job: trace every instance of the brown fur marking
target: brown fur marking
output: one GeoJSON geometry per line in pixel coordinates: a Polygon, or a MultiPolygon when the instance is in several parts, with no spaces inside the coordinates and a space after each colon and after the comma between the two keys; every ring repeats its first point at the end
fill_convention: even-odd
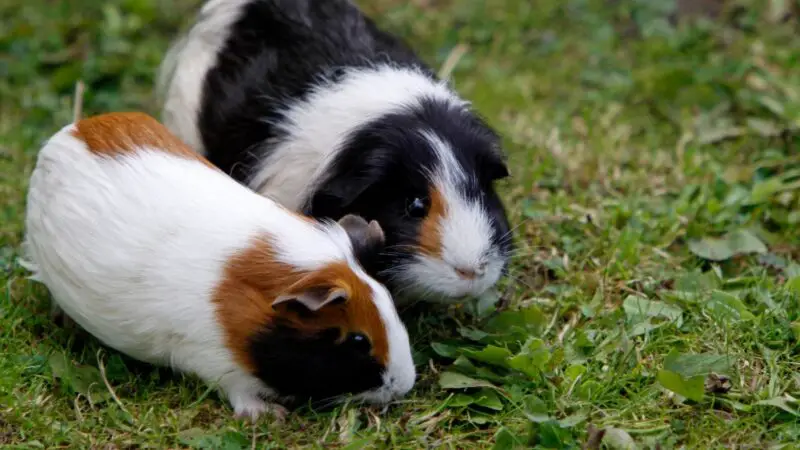
{"type": "Polygon", "coordinates": [[[445,215],[446,209],[446,203],[441,192],[432,186],[429,196],[430,205],[428,213],[421,225],[420,232],[419,245],[421,252],[433,257],[441,257],[442,251],[442,237],[441,222],[445,215]]]}
{"type": "Polygon", "coordinates": [[[372,354],[384,366],[388,360],[388,347],[387,334],[379,313],[372,299],[372,288],[357,276],[343,261],[331,263],[316,272],[305,272],[297,270],[288,264],[278,261],[268,237],[259,237],[252,245],[229,260],[223,278],[214,295],[219,319],[226,334],[226,344],[233,352],[238,362],[254,373],[256,367],[250,352],[249,343],[251,338],[278,317],[291,323],[294,328],[311,334],[328,328],[339,328],[342,332],[342,340],[349,331],[364,333],[372,344],[372,354]],[[290,309],[277,306],[273,309],[272,302],[279,296],[319,288],[326,289],[342,289],[347,292],[348,300],[342,304],[325,306],[310,317],[300,317],[290,309]]]}
{"type": "Polygon", "coordinates": [[[219,170],[206,159],[192,150],[182,141],[170,132],[167,128],[152,117],[146,114],[138,112],[118,112],[99,115],[80,120],[75,124],[76,128],[72,133],[75,137],[85,142],[88,148],[92,153],[103,156],[116,157],[141,151],[142,147],[171,154],[186,159],[194,159],[214,169],[219,170]]]}

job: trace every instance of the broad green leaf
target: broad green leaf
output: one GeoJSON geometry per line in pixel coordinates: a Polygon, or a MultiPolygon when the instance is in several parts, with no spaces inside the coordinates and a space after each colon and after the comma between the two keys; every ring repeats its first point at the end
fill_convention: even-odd
{"type": "Polygon", "coordinates": [[[666,356],[664,363],[664,369],[675,373],[685,378],[690,378],[696,376],[705,376],[711,373],[727,375],[731,375],[731,369],[734,362],[730,356],[707,353],[697,354],[683,354],[674,349],[666,356]]]}
{"type": "Polygon", "coordinates": [[[708,301],[704,306],[715,319],[722,321],[731,321],[735,322],[752,320],[756,318],[747,308],[745,304],[737,297],[730,293],[722,291],[714,291],[708,301]]]}
{"type": "Polygon", "coordinates": [[[48,361],[52,374],[57,378],[63,378],[69,375],[68,369],[71,364],[64,354],[59,352],[55,352],[49,356],[48,361]]]}
{"type": "Polygon", "coordinates": [[[209,433],[209,431],[199,428],[193,428],[180,433],[180,440],[181,442],[196,449],[209,450],[237,450],[250,448],[250,439],[240,433],[230,431],[222,433],[209,433]]]}
{"type": "Polygon", "coordinates": [[[636,295],[632,295],[627,297],[623,303],[623,308],[626,314],[630,318],[639,316],[654,317],[662,317],[672,321],[677,320],[682,317],[682,310],[678,307],[659,301],[653,301],[636,295]]]}
{"type": "Polygon", "coordinates": [[[559,425],[564,428],[571,428],[583,422],[588,418],[588,414],[584,412],[577,412],[566,417],[562,419],[558,420],[559,425]]]}
{"type": "Polygon", "coordinates": [[[495,390],[486,388],[482,388],[474,397],[474,404],[490,409],[497,411],[501,411],[503,409],[503,405],[502,401],[500,397],[495,390]]]}
{"type": "Polygon", "coordinates": [[[570,431],[561,427],[560,426],[557,421],[549,421],[538,424],[538,436],[540,445],[549,449],[566,449],[573,448],[574,440],[570,431]]]}
{"type": "Polygon", "coordinates": [[[446,344],[437,342],[432,342],[430,345],[434,351],[440,356],[453,359],[457,357],[459,353],[459,348],[453,345],[446,344]]]}
{"type": "Polygon", "coordinates": [[[653,330],[661,327],[669,323],[662,321],[660,322],[655,319],[651,317],[643,317],[642,320],[636,323],[632,326],[628,332],[629,337],[633,337],[642,335],[647,333],[653,330]]]}
{"type": "Polygon", "coordinates": [[[610,427],[605,429],[605,433],[603,437],[602,442],[607,445],[610,449],[619,450],[634,450],[639,448],[629,433],[622,429],[610,427]]]}
{"type": "Polygon", "coordinates": [[[94,403],[106,401],[112,397],[105,386],[99,371],[96,367],[85,365],[74,365],[63,353],[57,352],[50,355],[48,361],[52,374],[73,392],[85,396],[89,401],[94,403]]]}
{"type": "Polygon", "coordinates": [[[544,345],[543,340],[536,338],[531,338],[523,347],[520,353],[507,360],[507,365],[512,368],[526,374],[530,377],[535,377],[545,370],[547,364],[551,357],[550,351],[544,345]]]}
{"type": "Polygon", "coordinates": [[[796,276],[786,281],[784,286],[787,290],[793,294],[800,296],[800,276],[796,276]]]}
{"type": "Polygon", "coordinates": [[[502,427],[495,433],[494,440],[495,442],[491,450],[513,450],[519,448],[525,448],[523,440],[515,435],[506,428],[502,427]]]}
{"type": "Polygon", "coordinates": [[[766,202],[775,194],[783,190],[783,184],[782,180],[776,177],[773,177],[757,183],[753,187],[750,197],[750,204],[756,204],[766,202]]]}
{"type": "Polygon", "coordinates": [[[660,370],[657,376],[658,382],[665,388],[675,393],[691,400],[699,402],[704,398],[704,376],[697,376],[685,379],[678,374],[669,370],[660,370]]]}
{"type": "Polygon", "coordinates": [[[456,372],[448,371],[441,373],[439,380],[440,387],[444,389],[459,389],[479,387],[493,387],[492,383],[482,380],[478,380],[456,372]]]}
{"type": "Polygon", "coordinates": [[[486,367],[479,367],[475,365],[464,355],[460,355],[453,363],[453,367],[458,368],[461,373],[467,374],[479,379],[483,379],[500,383],[506,382],[506,377],[496,374],[486,367]]]}
{"type": "Polygon", "coordinates": [[[697,271],[693,271],[675,280],[674,290],[689,293],[700,293],[709,291],[719,287],[721,282],[714,271],[707,271],[702,273],[697,271]]]}
{"type": "Polygon", "coordinates": [[[525,336],[538,335],[546,323],[546,318],[536,304],[522,309],[514,311],[504,311],[489,320],[483,328],[487,331],[495,334],[516,336],[520,334],[525,336]]]}
{"type": "Polygon", "coordinates": [[[459,355],[453,363],[453,366],[463,370],[461,372],[470,372],[470,373],[474,372],[477,368],[469,359],[462,355],[459,355]]]}
{"type": "Polygon", "coordinates": [[[80,366],[74,368],[73,373],[72,385],[74,390],[86,396],[92,402],[102,402],[110,399],[111,395],[102,379],[99,369],[92,366],[80,366]]]}
{"type": "Polygon", "coordinates": [[[476,315],[480,318],[484,318],[496,310],[496,306],[499,302],[501,298],[501,293],[494,289],[489,289],[478,298],[475,304],[476,315]]]}
{"type": "Polygon", "coordinates": [[[538,397],[534,395],[528,395],[523,401],[523,408],[525,416],[532,422],[536,423],[540,423],[548,421],[552,419],[548,413],[548,405],[538,397]]]}
{"type": "Polygon", "coordinates": [[[490,345],[479,351],[469,350],[464,350],[463,353],[468,357],[474,360],[483,362],[499,366],[506,367],[506,360],[513,355],[511,352],[505,348],[490,345]]]}
{"type": "Polygon", "coordinates": [[[794,336],[795,340],[800,341],[800,320],[796,321],[795,321],[790,324],[790,329],[791,329],[794,336]]]}
{"type": "Polygon", "coordinates": [[[468,406],[474,403],[475,399],[473,395],[461,393],[458,393],[449,399],[446,406],[455,408],[468,406]]]}
{"type": "Polygon", "coordinates": [[[583,374],[587,370],[585,366],[576,364],[570,366],[564,371],[564,375],[566,379],[572,380],[576,379],[583,374]]]}
{"type": "Polygon", "coordinates": [[[473,328],[461,327],[458,332],[464,337],[471,340],[480,342],[481,341],[489,336],[489,334],[483,331],[473,328]]]}
{"type": "Polygon", "coordinates": [[[495,419],[491,415],[473,410],[469,412],[468,421],[473,424],[481,426],[494,421],[495,419]]]}
{"type": "Polygon", "coordinates": [[[591,400],[594,396],[594,395],[602,390],[602,385],[594,380],[588,380],[581,383],[577,390],[577,393],[579,397],[587,400],[591,400]]]}
{"type": "Polygon", "coordinates": [[[767,246],[754,234],[747,230],[739,230],[718,238],[714,237],[707,237],[700,239],[689,241],[689,249],[698,256],[704,259],[716,261],[721,261],[729,259],[739,254],[756,253],[767,253],[767,246]]]}

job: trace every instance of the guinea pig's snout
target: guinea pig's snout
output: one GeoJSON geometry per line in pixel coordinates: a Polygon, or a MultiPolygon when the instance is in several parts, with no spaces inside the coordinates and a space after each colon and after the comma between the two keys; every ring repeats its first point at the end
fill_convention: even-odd
{"type": "Polygon", "coordinates": [[[402,379],[391,376],[388,383],[390,387],[390,394],[392,399],[396,399],[401,398],[407,394],[413,387],[415,379],[415,376],[407,379],[402,379]]]}
{"type": "Polygon", "coordinates": [[[468,266],[458,265],[453,267],[457,275],[461,278],[467,280],[473,280],[477,278],[481,277],[486,274],[486,271],[488,264],[487,262],[483,262],[473,265],[466,265],[468,266]]]}

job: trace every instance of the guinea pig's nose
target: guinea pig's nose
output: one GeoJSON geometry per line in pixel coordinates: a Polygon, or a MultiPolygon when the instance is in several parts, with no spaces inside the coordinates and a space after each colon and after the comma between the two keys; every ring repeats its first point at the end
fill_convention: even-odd
{"type": "Polygon", "coordinates": [[[460,277],[464,279],[471,280],[483,275],[486,269],[486,263],[482,263],[474,267],[468,267],[458,266],[454,268],[456,272],[460,277]]]}

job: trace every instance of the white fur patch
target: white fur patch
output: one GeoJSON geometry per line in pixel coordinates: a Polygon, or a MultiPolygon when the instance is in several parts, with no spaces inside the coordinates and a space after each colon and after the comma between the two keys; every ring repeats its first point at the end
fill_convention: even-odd
{"type": "Polygon", "coordinates": [[[459,184],[467,182],[467,176],[459,165],[449,144],[432,130],[424,130],[420,132],[426,138],[436,153],[440,163],[431,177],[431,181],[442,195],[445,205],[445,212],[439,223],[441,235],[441,258],[418,254],[413,261],[404,267],[406,273],[398,272],[397,276],[412,286],[413,293],[429,296],[440,301],[455,301],[464,296],[478,296],[495,284],[501,276],[504,260],[500,252],[492,242],[493,230],[491,221],[479,200],[466,199],[459,184]],[[466,270],[474,273],[474,278],[465,278],[458,274],[458,270],[466,270]]]}
{"type": "MultiPolygon", "coordinates": [[[[267,408],[258,395],[271,395],[270,388],[238,366],[224,342],[212,297],[223,275],[224,263],[250,245],[253,237],[267,233],[281,244],[286,261],[307,268],[319,267],[332,260],[354,260],[344,231],[313,225],[236,183],[229,177],[195,161],[144,147],[134,154],[115,158],[99,157],[89,152],[83,142],[72,135],[73,124],[62,129],[41,150],[30,182],[26,223],[26,255],[36,276],[48,287],[56,301],[68,316],[107,345],[149,363],[169,365],[181,371],[195,373],[208,383],[218,384],[228,396],[237,414],[256,414],[267,408]]],[[[404,380],[414,375],[407,335],[387,294],[369,279],[376,293],[375,300],[390,335],[390,375],[404,380]]],[[[404,394],[407,385],[392,386],[388,384],[374,392],[390,391],[395,395],[404,394]]],[[[352,266],[363,277],[360,267],[352,266]]]]}
{"type": "Polygon", "coordinates": [[[210,0],[202,7],[196,23],[187,34],[175,42],[168,51],[159,71],[157,90],[161,98],[165,98],[162,114],[162,120],[165,125],[195,151],[204,154],[204,149],[197,125],[203,96],[203,88],[207,73],[216,63],[219,51],[223,48],[228,37],[231,26],[240,16],[243,8],[253,0],[210,0]]]}
{"type": "Polygon", "coordinates": [[[306,100],[289,105],[284,114],[284,120],[276,124],[287,136],[276,142],[264,142],[264,146],[270,148],[269,155],[263,159],[248,182],[251,188],[278,201],[288,207],[297,210],[316,188],[346,139],[358,128],[380,117],[417,104],[426,96],[464,106],[466,102],[458,97],[442,82],[435,82],[419,71],[385,65],[379,65],[371,68],[349,69],[340,81],[331,85],[323,83],[307,96],[306,100]]]}

